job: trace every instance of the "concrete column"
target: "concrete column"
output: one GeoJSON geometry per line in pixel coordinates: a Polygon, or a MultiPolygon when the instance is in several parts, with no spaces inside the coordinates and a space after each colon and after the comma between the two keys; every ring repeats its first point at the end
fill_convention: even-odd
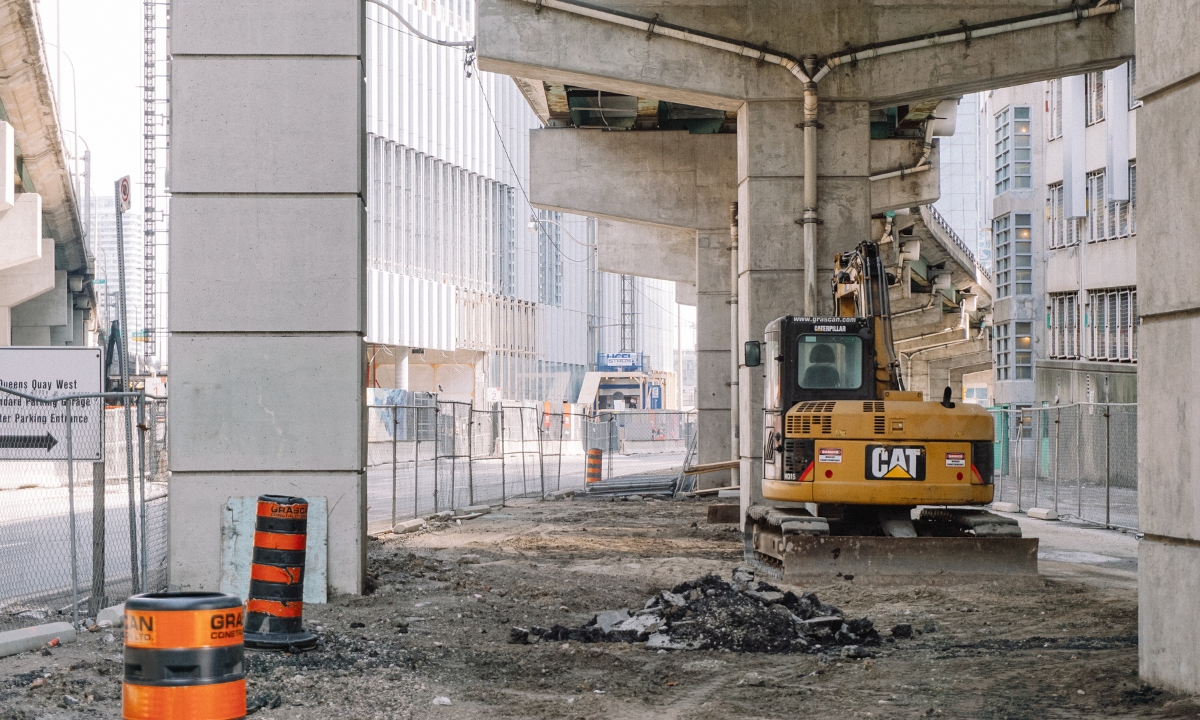
{"type": "Polygon", "coordinates": [[[397,347],[393,349],[395,354],[394,363],[394,373],[395,387],[399,389],[409,390],[409,371],[410,349],[407,347],[397,347]]]}
{"type": "Polygon", "coordinates": [[[365,139],[362,3],[357,0],[298,0],[284,7],[261,0],[194,0],[175,4],[172,22],[172,108],[171,399],[170,584],[182,590],[214,590],[220,586],[223,509],[229,498],[267,493],[328,498],[328,581],[332,592],[361,593],[365,571],[365,410],[364,406],[365,252],[364,233],[365,139]]]}
{"type": "MultiPolygon", "coordinates": [[[[702,464],[729,461],[733,455],[730,422],[730,256],[731,240],[728,228],[698,231],[696,240],[697,374],[697,417],[699,437],[697,461],[702,464]]],[[[703,488],[728,484],[729,472],[701,474],[698,487],[703,488]]]]}
{"type": "Polygon", "coordinates": [[[1200,263],[1200,246],[1190,239],[1200,235],[1200,218],[1194,210],[1200,195],[1200,178],[1193,159],[1200,154],[1200,135],[1194,122],[1200,110],[1200,49],[1192,40],[1200,31],[1200,15],[1195,3],[1138,3],[1136,92],[1144,104],[1137,117],[1137,224],[1138,308],[1142,318],[1138,340],[1139,375],[1145,379],[1138,387],[1139,528],[1145,533],[1139,548],[1139,670],[1144,681],[1179,692],[1200,693],[1200,477],[1200,380],[1193,370],[1200,361],[1200,286],[1195,279],[1200,263]]]}
{"type": "MultiPolygon", "coordinates": [[[[805,268],[803,264],[803,226],[797,222],[803,215],[803,130],[796,126],[804,121],[802,101],[746,102],[738,112],[739,282],[739,346],[747,340],[761,340],[767,323],[783,315],[815,314],[803,306],[805,268]]],[[[818,290],[828,287],[825,280],[831,276],[833,252],[849,250],[870,235],[869,132],[867,103],[827,102],[820,105],[818,139],[818,212],[823,224],[817,228],[818,290]]],[[[761,501],[761,460],[764,443],[762,406],[763,368],[742,368],[739,379],[742,508],[761,501]]],[[[827,292],[819,292],[817,314],[832,313],[832,302],[827,292]]]]}

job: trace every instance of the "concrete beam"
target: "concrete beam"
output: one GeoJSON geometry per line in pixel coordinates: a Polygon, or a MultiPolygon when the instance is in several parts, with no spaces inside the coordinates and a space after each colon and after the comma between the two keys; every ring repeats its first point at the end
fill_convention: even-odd
{"type": "MultiPolygon", "coordinates": [[[[648,41],[645,32],[515,0],[480,0],[477,17],[478,59],[483,70],[725,110],[735,110],[745,101],[800,99],[803,85],[784,68],[725,52],[658,35],[648,41]]],[[[1133,11],[1128,2],[1124,11],[1079,23],[1069,22],[960,43],[919,49],[834,69],[820,84],[822,98],[859,101],[885,106],[1021,84],[1115,66],[1134,55],[1133,11]]],[[[1060,0],[977,0],[900,3],[884,0],[808,0],[786,4],[770,0],[719,0],[703,3],[675,0],[610,3],[607,7],[775,49],[799,58],[814,53],[821,58],[847,49],[945,30],[1063,9],[1060,0]]]]}
{"type": "Polygon", "coordinates": [[[0,214],[0,271],[37,260],[42,257],[42,204],[40,195],[36,193],[24,193],[16,196],[12,208],[0,214]]]}
{"type": "Polygon", "coordinates": [[[694,283],[696,279],[696,260],[695,256],[696,234],[695,230],[603,220],[597,223],[597,267],[604,272],[648,277],[685,283],[694,283]]]}
{"type": "Polygon", "coordinates": [[[54,241],[49,238],[44,238],[39,241],[41,246],[40,256],[35,260],[0,271],[0,307],[12,307],[54,289],[56,277],[54,267],[54,241]]]}
{"type": "Polygon", "coordinates": [[[734,134],[693,135],[682,131],[611,133],[572,129],[544,129],[530,132],[530,195],[533,206],[603,218],[688,228],[727,228],[728,206],[736,198],[737,148],[734,134]]]}
{"type": "Polygon", "coordinates": [[[14,328],[43,326],[49,327],[66,325],[70,320],[70,300],[67,285],[67,271],[54,271],[54,284],[52,289],[42,293],[25,302],[12,307],[12,324],[14,328]]]}
{"type": "Polygon", "coordinates": [[[0,73],[6,80],[0,84],[0,101],[13,128],[15,141],[36,191],[42,198],[46,227],[63,249],[64,269],[73,272],[86,268],[86,255],[82,242],[82,229],[79,209],[75,203],[66,152],[61,140],[65,135],[60,124],[49,73],[36,1],[32,0],[0,0],[0,73]]]}

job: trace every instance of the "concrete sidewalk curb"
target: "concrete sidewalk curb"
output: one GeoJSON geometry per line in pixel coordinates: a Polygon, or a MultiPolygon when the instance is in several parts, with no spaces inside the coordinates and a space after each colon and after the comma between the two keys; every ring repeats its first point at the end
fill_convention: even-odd
{"type": "Polygon", "coordinates": [[[70,642],[76,640],[76,631],[70,622],[57,622],[9,631],[0,633],[0,657],[5,657],[27,651],[39,649],[56,638],[62,643],[70,642]]]}

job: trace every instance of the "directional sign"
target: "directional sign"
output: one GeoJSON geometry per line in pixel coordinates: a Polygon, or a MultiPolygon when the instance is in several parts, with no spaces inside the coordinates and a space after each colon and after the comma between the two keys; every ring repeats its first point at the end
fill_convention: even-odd
{"type": "MultiPolygon", "coordinates": [[[[69,409],[71,430],[71,457],[77,460],[101,460],[103,447],[103,399],[94,397],[55,402],[40,402],[0,391],[0,460],[64,460],[68,458],[67,426],[69,409]]],[[[0,352],[0,387],[43,398],[51,398],[101,392],[101,350],[93,347],[1,347],[0,352]]]]}

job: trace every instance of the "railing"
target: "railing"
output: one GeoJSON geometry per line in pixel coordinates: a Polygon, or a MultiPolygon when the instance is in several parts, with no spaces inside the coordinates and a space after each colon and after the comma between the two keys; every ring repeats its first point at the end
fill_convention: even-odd
{"type": "Polygon", "coordinates": [[[991,273],[976,257],[974,253],[958,235],[956,232],[932,204],[923,206],[928,212],[930,217],[934,222],[958,247],[968,258],[974,265],[977,270],[985,277],[990,280],[992,279],[991,273]]]}
{"type": "Polygon", "coordinates": [[[1110,527],[1137,529],[1137,404],[1080,404],[1012,409],[991,409],[995,425],[995,500],[1015,503],[1023,510],[1034,507],[1054,509],[1058,514],[1110,527]]]}
{"type": "Polygon", "coordinates": [[[80,627],[101,608],[120,602],[132,594],[167,589],[167,402],[141,393],[78,394],[68,398],[46,399],[0,388],[6,411],[53,415],[48,436],[54,440],[13,444],[27,429],[16,423],[0,421],[0,432],[8,441],[0,471],[0,630],[52,620],[68,620],[80,627]],[[131,422],[127,424],[122,399],[130,401],[131,422]]]}

